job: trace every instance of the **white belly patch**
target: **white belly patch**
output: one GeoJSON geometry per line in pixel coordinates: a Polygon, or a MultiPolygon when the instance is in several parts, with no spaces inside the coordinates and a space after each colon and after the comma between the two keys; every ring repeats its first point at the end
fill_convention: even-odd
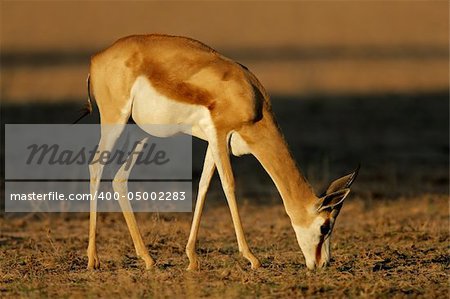
{"type": "Polygon", "coordinates": [[[180,132],[189,134],[202,139],[205,139],[202,128],[211,126],[212,122],[209,110],[204,106],[182,103],[164,96],[155,89],[147,78],[143,76],[139,76],[133,85],[131,91],[131,98],[133,102],[132,115],[134,121],[150,134],[159,137],[168,137],[180,132]],[[170,125],[167,129],[155,130],[150,129],[151,126],[145,127],[145,125],[170,125]],[[186,133],[187,127],[190,127],[190,131],[186,133]]]}
{"type": "MultiPolygon", "coordinates": [[[[207,141],[206,134],[213,135],[211,132],[215,131],[209,110],[203,106],[183,103],[169,98],[158,92],[147,78],[143,76],[139,76],[133,85],[131,91],[130,100],[133,101],[132,112],[133,119],[143,130],[152,135],[158,137],[168,137],[180,133],[185,133],[207,141]],[[171,125],[169,126],[147,126],[145,125],[171,125]]],[[[234,155],[239,156],[251,153],[247,144],[237,132],[231,133],[231,150],[234,155]]]]}

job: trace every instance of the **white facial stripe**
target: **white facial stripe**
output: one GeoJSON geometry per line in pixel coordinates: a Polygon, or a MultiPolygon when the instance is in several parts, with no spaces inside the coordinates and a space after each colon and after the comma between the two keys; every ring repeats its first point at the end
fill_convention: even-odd
{"type": "Polygon", "coordinates": [[[316,218],[310,226],[306,228],[298,225],[293,225],[296,235],[298,243],[302,251],[306,261],[307,267],[310,269],[314,269],[316,262],[316,252],[317,246],[320,240],[321,235],[320,232],[320,226],[324,223],[324,219],[320,217],[316,217],[316,218]]]}

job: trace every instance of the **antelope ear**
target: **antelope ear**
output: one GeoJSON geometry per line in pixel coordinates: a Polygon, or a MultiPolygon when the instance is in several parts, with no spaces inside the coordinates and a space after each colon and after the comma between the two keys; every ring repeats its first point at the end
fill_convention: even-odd
{"type": "Polygon", "coordinates": [[[331,183],[327,189],[322,195],[322,197],[324,196],[345,188],[349,188],[357,177],[360,168],[359,164],[358,167],[351,173],[335,180],[331,183]]]}
{"type": "Polygon", "coordinates": [[[348,194],[349,194],[350,190],[349,188],[346,188],[339,190],[330,194],[328,194],[320,198],[318,205],[317,211],[320,212],[326,209],[330,209],[332,210],[337,206],[341,206],[341,205],[348,194]]]}

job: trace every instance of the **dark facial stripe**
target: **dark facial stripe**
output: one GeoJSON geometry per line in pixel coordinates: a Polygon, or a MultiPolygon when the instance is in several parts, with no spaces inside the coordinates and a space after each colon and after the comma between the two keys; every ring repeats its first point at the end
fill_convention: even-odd
{"type": "Polygon", "coordinates": [[[315,252],[316,261],[317,265],[320,261],[321,259],[321,253],[323,244],[325,237],[326,236],[321,236],[318,244],[316,248],[316,254],[315,252]]]}
{"type": "MultiPolygon", "coordinates": [[[[321,235],[320,238],[319,242],[316,248],[316,254],[315,252],[316,262],[317,264],[320,263],[321,257],[322,248],[325,238],[328,235],[321,235]]],[[[330,225],[330,218],[326,219],[323,225],[330,225]]]]}

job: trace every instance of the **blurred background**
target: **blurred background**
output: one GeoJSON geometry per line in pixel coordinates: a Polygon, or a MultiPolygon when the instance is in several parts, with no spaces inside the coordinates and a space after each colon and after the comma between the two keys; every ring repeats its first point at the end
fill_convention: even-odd
{"type": "MultiPolygon", "coordinates": [[[[72,123],[87,100],[85,82],[91,55],[107,47],[120,37],[133,34],[158,33],[187,36],[201,41],[229,57],[247,66],[260,80],[271,95],[275,113],[298,164],[319,193],[331,179],[349,172],[361,162],[361,174],[354,191],[368,200],[384,197],[394,197],[426,193],[448,193],[449,171],[449,7],[448,1],[320,1],[276,2],[260,1],[232,2],[139,2],[1,1],[1,111],[2,127],[7,123],[72,123]]],[[[254,158],[246,157],[233,161],[240,198],[270,199],[278,192],[254,158]]],[[[194,182],[199,178],[206,144],[195,141],[194,146],[194,182]]],[[[82,121],[89,123],[99,122],[95,113],[82,121]]],[[[212,192],[222,194],[216,179],[212,192]]]]}

